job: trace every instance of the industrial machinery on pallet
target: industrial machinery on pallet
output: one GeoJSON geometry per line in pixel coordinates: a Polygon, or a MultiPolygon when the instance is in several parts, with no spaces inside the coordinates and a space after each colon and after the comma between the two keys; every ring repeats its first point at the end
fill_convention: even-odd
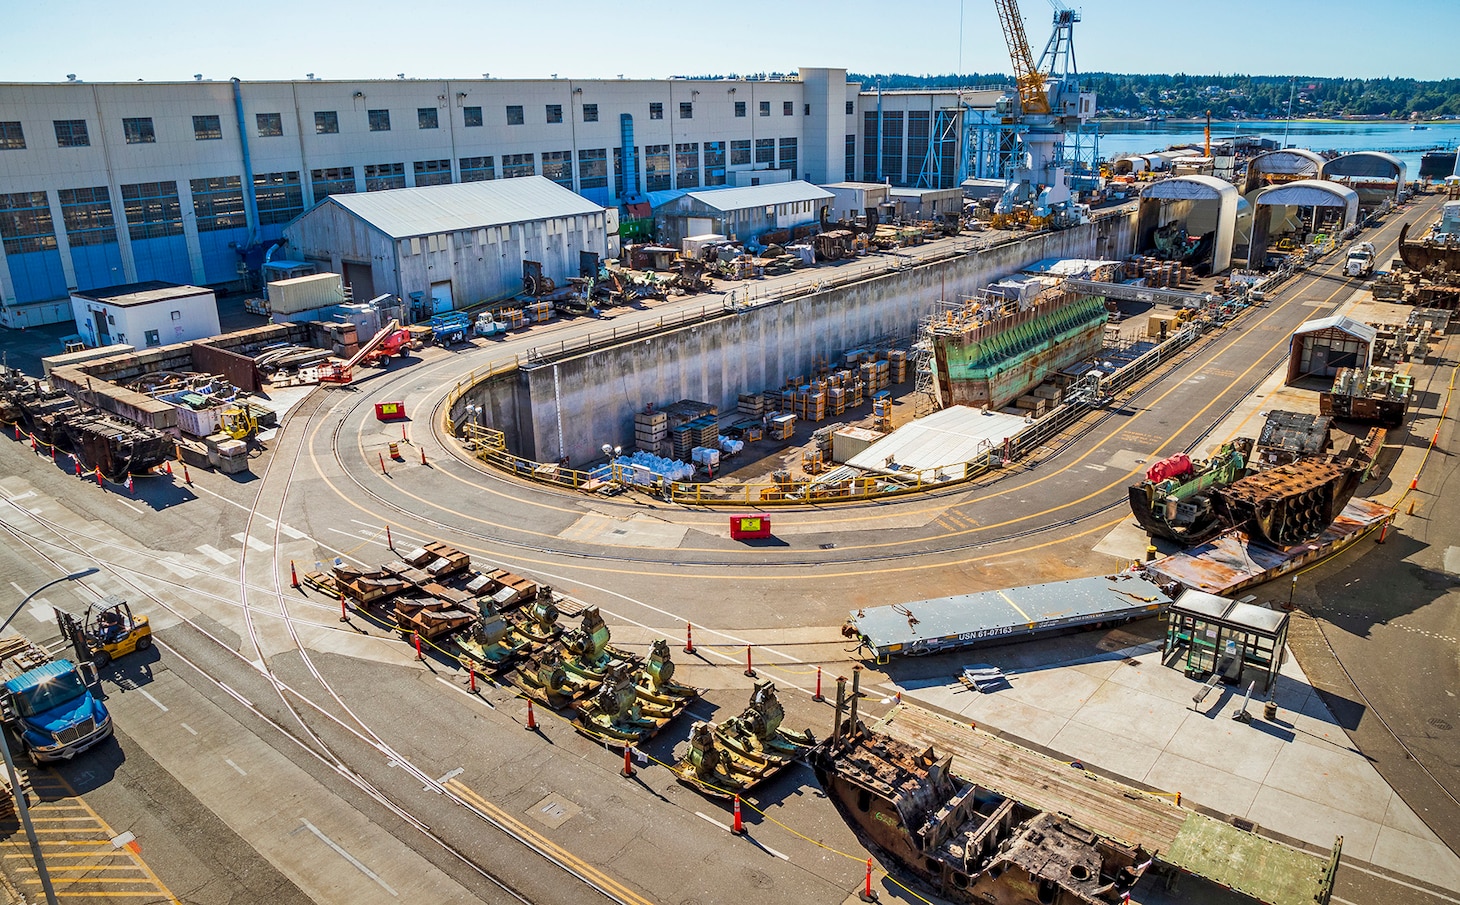
{"type": "Polygon", "coordinates": [[[783,728],[784,710],[777,697],[774,682],[756,682],[746,709],[740,715],[720,724],[697,722],[693,725],[688,748],[672,769],[679,781],[707,795],[721,797],[744,794],[783,771],[816,742],[810,730],[799,733],[783,728]]]}
{"type": "Polygon", "coordinates": [[[1231,484],[1245,475],[1253,444],[1251,438],[1239,438],[1223,445],[1206,460],[1193,460],[1183,453],[1159,460],[1147,469],[1144,479],[1131,485],[1128,492],[1132,512],[1140,526],[1151,536],[1164,538],[1189,546],[1208,540],[1228,527],[1212,506],[1210,493],[1214,488],[1231,484]]]}

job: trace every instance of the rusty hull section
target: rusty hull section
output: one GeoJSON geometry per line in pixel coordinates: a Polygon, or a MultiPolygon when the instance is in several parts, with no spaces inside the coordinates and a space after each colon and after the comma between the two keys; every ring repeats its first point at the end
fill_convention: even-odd
{"type": "Polygon", "coordinates": [[[954,902],[1012,905],[1036,902],[1058,905],[1116,903],[1137,883],[1152,859],[1143,849],[1103,838],[1060,815],[1040,811],[958,778],[951,771],[951,757],[939,757],[931,747],[921,750],[879,733],[850,729],[851,735],[831,739],[813,751],[812,764],[829,798],[868,845],[886,854],[900,869],[954,902]]]}

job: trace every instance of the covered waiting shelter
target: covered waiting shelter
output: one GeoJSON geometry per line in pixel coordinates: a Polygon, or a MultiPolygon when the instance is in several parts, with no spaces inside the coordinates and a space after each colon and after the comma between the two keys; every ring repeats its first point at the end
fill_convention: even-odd
{"type": "Polygon", "coordinates": [[[1242,194],[1247,196],[1266,187],[1302,180],[1315,179],[1321,177],[1324,159],[1313,151],[1300,148],[1291,148],[1267,152],[1251,158],[1248,163],[1242,194]]]}
{"type": "Polygon", "coordinates": [[[1270,690],[1284,661],[1289,614],[1253,604],[1195,590],[1186,590],[1168,610],[1162,662],[1168,666],[1184,669],[1188,677],[1204,679],[1214,675],[1229,684],[1244,685],[1250,681],[1261,681],[1263,692],[1270,690]]]}
{"type": "MultiPolygon", "coordinates": [[[[1230,268],[1240,196],[1235,186],[1209,175],[1187,175],[1164,180],[1148,186],[1142,191],[1137,234],[1144,238],[1148,232],[1177,220],[1183,220],[1189,236],[1210,237],[1210,273],[1220,273],[1230,268]]],[[[1198,267],[1205,262],[1197,261],[1192,263],[1198,267]]]]}
{"type": "Polygon", "coordinates": [[[1321,179],[1347,185],[1358,192],[1361,207],[1367,209],[1377,208],[1384,200],[1397,201],[1406,181],[1407,168],[1405,163],[1393,155],[1372,151],[1362,151],[1342,155],[1324,163],[1321,173],[1321,179]]]}
{"type": "Polygon", "coordinates": [[[1315,179],[1291,182],[1264,190],[1255,197],[1254,223],[1248,264],[1261,265],[1273,235],[1298,235],[1300,244],[1306,244],[1309,234],[1317,234],[1321,228],[1338,234],[1358,221],[1359,197],[1353,189],[1339,184],[1315,179]]]}

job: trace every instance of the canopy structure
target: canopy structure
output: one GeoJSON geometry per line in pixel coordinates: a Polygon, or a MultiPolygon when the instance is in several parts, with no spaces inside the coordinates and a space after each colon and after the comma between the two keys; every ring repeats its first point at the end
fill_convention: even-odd
{"type": "Polygon", "coordinates": [[[1385,199],[1397,201],[1405,183],[1407,174],[1406,164],[1393,155],[1372,151],[1361,151],[1342,155],[1324,163],[1321,173],[1322,179],[1347,185],[1359,192],[1361,207],[1375,207],[1385,199]]]}
{"type": "Polygon", "coordinates": [[[1337,233],[1354,224],[1358,218],[1359,196],[1353,189],[1336,183],[1316,179],[1294,181],[1264,190],[1256,196],[1252,239],[1248,259],[1250,264],[1262,265],[1270,239],[1275,235],[1293,236],[1300,244],[1307,243],[1310,234],[1316,234],[1325,229],[1337,233]],[[1340,211],[1335,218],[1334,209],[1340,211]]]}
{"type": "Polygon", "coordinates": [[[1210,243],[1210,273],[1220,273],[1230,268],[1240,196],[1235,186],[1212,176],[1202,175],[1185,175],[1150,184],[1142,191],[1138,234],[1145,238],[1148,229],[1153,230],[1182,219],[1188,234],[1196,238],[1212,234],[1210,243]]]}
{"type": "Polygon", "coordinates": [[[1325,161],[1317,154],[1307,149],[1291,148],[1268,152],[1255,156],[1248,162],[1246,179],[1241,192],[1246,196],[1265,187],[1284,184],[1288,182],[1319,178],[1325,161]]]}

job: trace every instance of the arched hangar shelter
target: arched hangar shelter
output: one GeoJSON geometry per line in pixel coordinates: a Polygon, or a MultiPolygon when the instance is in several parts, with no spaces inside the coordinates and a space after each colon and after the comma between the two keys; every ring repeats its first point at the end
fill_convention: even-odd
{"type": "Polygon", "coordinates": [[[1352,189],[1335,183],[1318,180],[1302,180],[1270,188],[1258,194],[1254,202],[1254,218],[1248,266],[1265,266],[1269,246],[1279,247],[1286,238],[1295,247],[1307,244],[1312,236],[1322,233],[1338,233],[1357,222],[1359,201],[1357,193],[1352,189]]]}
{"type": "Polygon", "coordinates": [[[1319,179],[1325,159],[1310,150],[1298,148],[1290,148],[1268,152],[1255,156],[1248,161],[1246,175],[1241,192],[1246,197],[1264,188],[1295,181],[1319,179]]]}
{"type": "Polygon", "coordinates": [[[1407,167],[1403,161],[1389,154],[1371,151],[1363,151],[1341,155],[1323,164],[1321,179],[1349,186],[1358,193],[1361,210],[1373,210],[1386,200],[1398,202],[1401,191],[1406,181],[1407,167]]]}
{"type": "Polygon", "coordinates": [[[1158,256],[1181,261],[1202,273],[1220,273],[1230,268],[1240,196],[1235,186],[1209,175],[1188,175],[1168,179],[1148,185],[1142,192],[1138,218],[1138,235],[1142,249],[1155,249],[1158,256]]]}
{"type": "Polygon", "coordinates": [[[1290,385],[1305,377],[1333,378],[1341,367],[1366,371],[1370,365],[1372,349],[1378,331],[1371,326],[1340,314],[1304,322],[1290,338],[1290,354],[1286,383],[1290,385]]]}

